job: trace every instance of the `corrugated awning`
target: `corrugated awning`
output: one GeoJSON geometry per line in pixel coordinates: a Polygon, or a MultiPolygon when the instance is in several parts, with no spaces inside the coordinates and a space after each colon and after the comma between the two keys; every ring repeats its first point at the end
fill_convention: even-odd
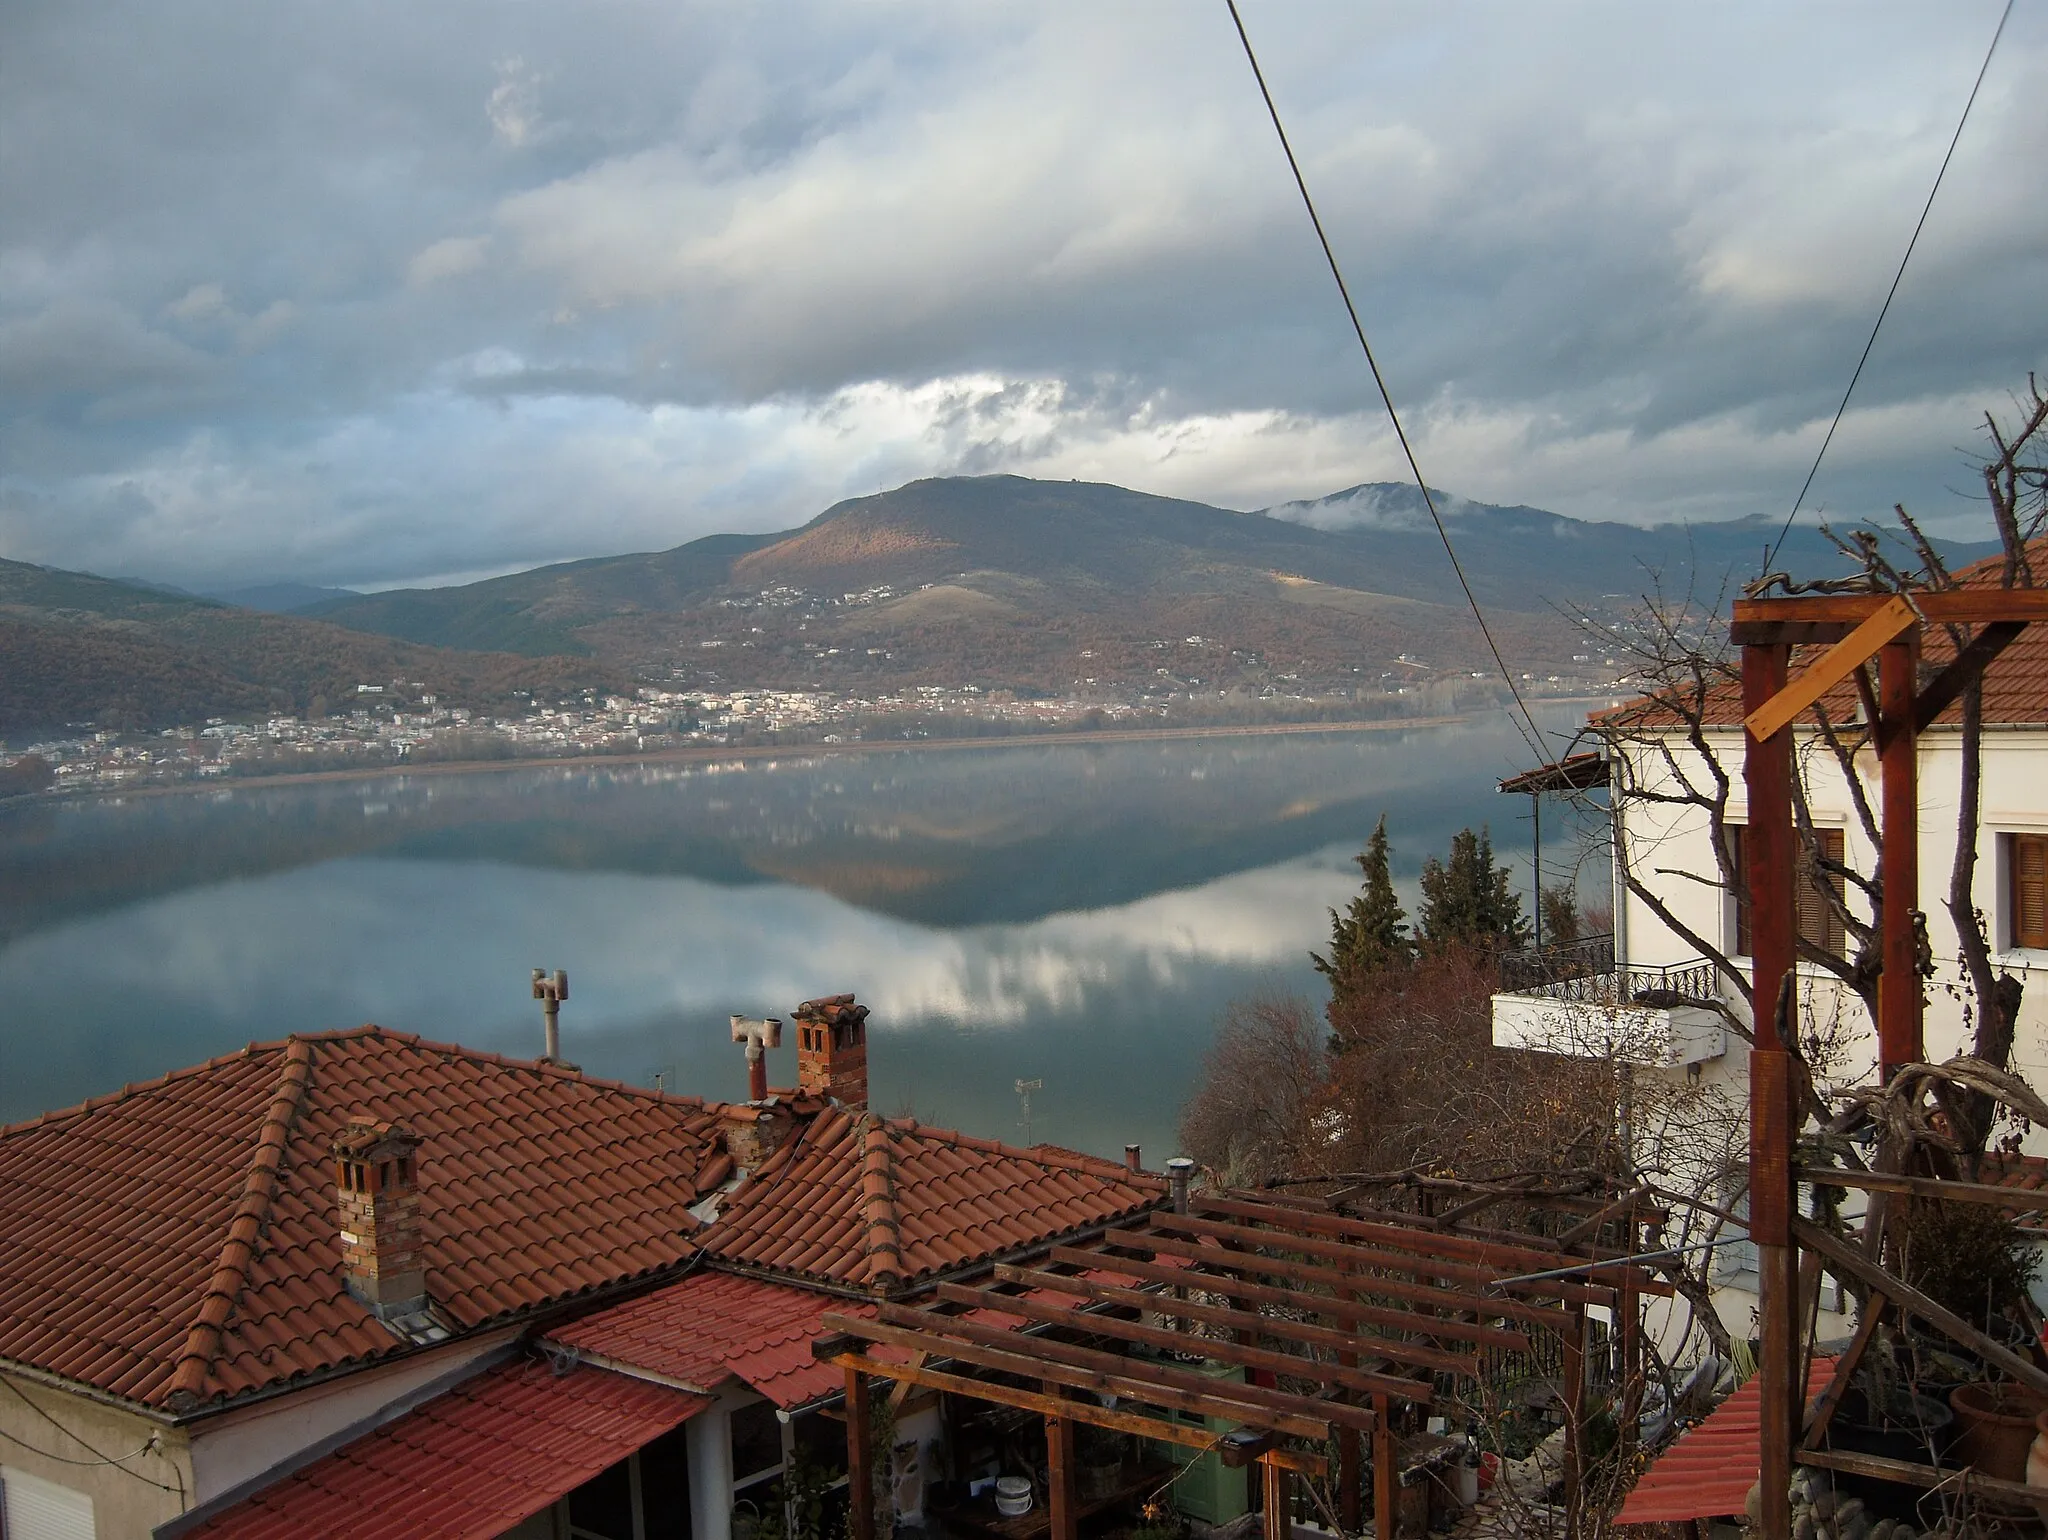
{"type": "Polygon", "coordinates": [[[1591,789],[1608,785],[1609,769],[1603,756],[1596,751],[1571,755],[1497,782],[1499,792],[1524,794],[1591,789]]]}
{"type": "Polygon", "coordinates": [[[206,1540],[295,1540],[308,1535],[347,1534],[354,1540],[480,1540],[501,1534],[710,1405],[711,1399],[586,1365],[559,1376],[547,1363],[521,1360],[490,1369],[209,1518],[185,1535],[206,1540]]]}
{"type": "MultiPolygon", "coordinates": [[[[1672,1522],[1743,1514],[1749,1490],[1758,1481],[1762,1375],[1755,1374],[1701,1422],[1684,1433],[1651,1464],[1629,1495],[1615,1522],[1624,1525],[1672,1522]]],[[[1833,1371],[1835,1359],[1817,1356],[1810,1365],[1807,1392],[1808,1403],[1824,1389],[1833,1371]]]]}

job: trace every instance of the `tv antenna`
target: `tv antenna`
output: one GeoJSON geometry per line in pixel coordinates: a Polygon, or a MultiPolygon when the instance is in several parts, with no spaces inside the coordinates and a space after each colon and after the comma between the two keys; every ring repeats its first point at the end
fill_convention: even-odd
{"type": "Polygon", "coordinates": [[[1042,1090],[1045,1084],[1042,1079],[1020,1079],[1014,1081],[1014,1088],[1020,1099],[1021,1111],[1021,1127],[1026,1145],[1030,1143],[1031,1121],[1031,1096],[1034,1091],[1042,1090]]]}

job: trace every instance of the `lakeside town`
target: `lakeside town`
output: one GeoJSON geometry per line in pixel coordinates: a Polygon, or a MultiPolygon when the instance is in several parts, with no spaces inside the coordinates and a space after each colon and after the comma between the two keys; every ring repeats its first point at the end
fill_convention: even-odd
{"type": "MultiPolygon", "coordinates": [[[[912,686],[886,693],[800,689],[639,688],[632,695],[590,693],[499,715],[447,703],[417,680],[361,684],[348,711],[316,720],[287,714],[243,721],[217,717],[148,734],[93,730],[0,747],[0,768],[14,791],[85,792],[120,790],[221,778],[287,775],[399,765],[652,754],[695,748],[774,747],[1158,728],[1251,726],[1295,722],[1430,718],[1497,705],[1501,692],[1486,676],[1439,673],[1406,656],[1370,686],[1341,691],[1283,682],[1247,689],[1089,690],[1061,698],[1037,698],[972,684],[912,686]]],[[[1627,684],[1626,675],[1524,676],[1523,693],[1531,699],[1567,699],[1627,684]]],[[[1199,686],[1200,681],[1175,678],[1162,684],[1199,686]]]]}

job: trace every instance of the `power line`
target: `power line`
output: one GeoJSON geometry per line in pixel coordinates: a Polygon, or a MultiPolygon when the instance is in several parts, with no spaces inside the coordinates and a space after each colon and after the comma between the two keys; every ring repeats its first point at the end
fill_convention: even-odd
{"type": "Polygon", "coordinates": [[[1540,762],[1548,755],[1542,737],[1493,636],[1469,582],[1410,445],[1334,253],[1234,0],[1225,0],[1289,166],[1397,438],[1466,599],[1495,662],[1526,724],[1525,736],[1540,762]]]}
{"type": "Polygon", "coordinates": [[[1846,412],[1846,408],[1868,360],[1930,212],[2011,13],[2014,0],[2007,1],[1949,145],[1893,279],[1833,419],[1790,512],[1764,560],[1763,571],[1767,574],[1811,487],[1821,463],[1846,412]]]}

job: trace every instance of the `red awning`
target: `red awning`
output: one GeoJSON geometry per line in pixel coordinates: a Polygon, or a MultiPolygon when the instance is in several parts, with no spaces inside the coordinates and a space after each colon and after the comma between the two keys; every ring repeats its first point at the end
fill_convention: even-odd
{"type": "Polygon", "coordinates": [[[710,1399],[585,1365],[558,1377],[548,1364],[522,1359],[489,1370],[224,1510],[187,1533],[196,1540],[296,1540],[309,1535],[348,1535],[353,1540],[481,1540],[501,1534],[711,1404],[710,1399]]]}
{"type": "MultiPolygon", "coordinates": [[[[1750,1488],[1758,1481],[1762,1375],[1754,1374],[1705,1419],[1684,1433],[1651,1464],[1629,1495],[1615,1522],[1622,1525],[1672,1522],[1743,1514],[1750,1488]]],[[[1808,1403],[1823,1389],[1832,1375],[1835,1359],[1816,1356],[1810,1367],[1807,1394],[1808,1403]]]]}

